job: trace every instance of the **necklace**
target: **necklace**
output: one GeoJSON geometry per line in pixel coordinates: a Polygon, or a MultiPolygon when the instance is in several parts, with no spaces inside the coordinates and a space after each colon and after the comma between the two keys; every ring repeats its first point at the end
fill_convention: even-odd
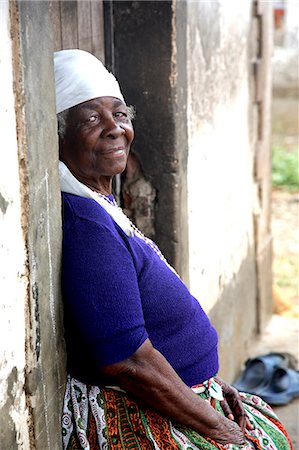
{"type": "Polygon", "coordinates": [[[149,238],[144,235],[130,219],[126,216],[122,210],[118,205],[113,196],[112,199],[105,195],[94,191],[97,195],[104,199],[111,205],[118,209],[129,221],[131,227],[135,236],[144,241],[159,257],[175,274],[179,277],[179,276],[175,270],[168,262],[156,244],[149,238]]]}

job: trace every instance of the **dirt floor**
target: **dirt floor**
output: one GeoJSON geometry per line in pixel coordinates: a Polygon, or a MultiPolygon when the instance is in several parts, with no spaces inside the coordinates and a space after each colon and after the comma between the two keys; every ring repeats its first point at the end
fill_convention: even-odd
{"type": "MultiPolygon", "coordinates": [[[[263,333],[251,347],[251,351],[249,357],[251,358],[271,352],[289,353],[297,359],[297,368],[299,371],[298,358],[299,333],[298,330],[298,319],[296,318],[279,315],[274,315],[263,333]]],[[[299,450],[299,398],[295,398],[285,406],[272,406],[275,412],[288,432],[292,441],[294,450],[299,450]]]]}
{"type": "MultiPolygon", "coordinates": [[[[260,338],[255,349],[255,354],[264,354],[270,351],[287,352],[292,354],[297,359],[297,369],[299,369],[299,335],[298,331],[299,325],[298,315],[299,289],[299,252],[299,192],[290,192],[283,190],[274,190],[272,193],[272,224],[273,246],[273,296],[276,315],[272,319],[268,327],[260,338]]],[[[274,409],[289,433],[295,450],[299,450],[299,398],[292,400],[287,406],[275,407],[274,409]]]]}
{"type": "MultiPolygon", "coordinates": [[[[299,322],[298,318],[299,290],[299,192],[290,192],[285,189],[274,189],[272,193],[272,208],[271,221],[273,241],[273,298],[275,314],[264,332],[252,347],[252,357],[270,352],[289,352],[297,361],[297,367],[299,371],[299,322]]],[[[297,152],[299,140],[298,131],[298,99],[293,96],[278,98],[274,95],[272,105],[272,141],[273,147],[277,146],[291,152],[297,152]]],[[[273,408],[289,433],[295,450],[299,450],[299,398],[292,400],[288,405],[273,408]]]]}
{"type": "MultiPolygon", "coordinates": [[[[273,190],[272,195],[272,209],[271,220],[273,240],[273,296],[275,313],[263,333],[257,337],[256,341],[250,346],[248,358],[252,358],[272,352],[290,353],[294,358],[294,363],[299,371],[299,352],[298,287],[299,263],[298,259],[299,241],[299,192],[289,192],[285,190],[273,190]]],[[[289,433],[294,449],[299,450],[299,398],[295,398],[285,406],[272,407],[289,433]]]]}
{"type": "Polygon", "coordinates": [[[291,317],[298,317],[299,285],[299,260],[298,256],[299,244],[299,192],[289,192],[285,190],[274,190],[272,194],[272,222],[273,248],[273,291],[275,312],[279,314],[287,315],[291,317]]]}

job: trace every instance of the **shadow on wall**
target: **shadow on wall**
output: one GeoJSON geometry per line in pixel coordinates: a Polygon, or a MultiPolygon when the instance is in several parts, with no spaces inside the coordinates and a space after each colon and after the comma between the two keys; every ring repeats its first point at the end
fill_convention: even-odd
{"type": "Polygon", "coordinates": [[[217,303],[209,312],[209,316],[218,333],[219,341],[220,376],[232,383],[238,374],[243,363],[249,347],[257,332],[257,305],[255,301],[257,288],[255,255],[253,248],[248,248],[247,257],[242,261],[239,271],[230,282],[227,286],[225,286],[217,303]],[[245,343],[245,353],[244,350],[244,341],[245,343]]]}

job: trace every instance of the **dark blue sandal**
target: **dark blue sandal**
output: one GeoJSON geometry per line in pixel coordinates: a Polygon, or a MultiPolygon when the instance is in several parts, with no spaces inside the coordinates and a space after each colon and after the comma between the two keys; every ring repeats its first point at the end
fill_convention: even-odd
{"type": "Polygon", "coordinates": [[[261,398],[271,405],[284,405],[290,402],[294,398],[299,397],[299,371],[283,368],[281,367],[276,369],[273,373],[272,378],[268,386],[263,390],[259,394],[261,398]]]}
{"type": "Polygon", "coordinates": [[[265,389],[271,381],[273,373],[276,368],[280,367],[287,368],[288,360],[284,354],[278,353],[270,353],[249,360],[245,363],[245,367],[244,371],[241,376],[233,385],[237,389],[241,391],[259,395],[259,393],[265,389]]]}

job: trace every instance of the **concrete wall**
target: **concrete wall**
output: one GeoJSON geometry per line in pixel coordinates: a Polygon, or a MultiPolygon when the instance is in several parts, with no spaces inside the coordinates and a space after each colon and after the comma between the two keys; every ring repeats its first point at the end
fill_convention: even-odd
{"type": "Polygon", "coordinates": [[[29,431],[27,425],[30,413],[26,404],[25,386],[25,329],[26,325],[25,314],[28,280],[27,259],[25,238],[22,226],[23,214],[21,202],[18,151],[17,133],[16,129],[17,123],[14,100],[13,83],[12,46],[10,36],[9,1],[0,3],[0,95],[1,99],[0,108],[1,153],[0,176],[0,265],[1,269],[0,284],[0,328],[1,332],[0,347],[0,440],[2,448],[12,449],[17,448],[17,443],[24,448],[29,448],[29,431]]]}
{"type": "Polygon", "coordinates": [[[262,332],[267,324],[273,312],[272,291],[272,244],[273,240],[271,230],[271,193],[272,189],[271,180],[271,134],[272,118],[271,114],[272,98],[272,73],[271,60],[273,52],[273,15],[271,3],[260,1],[254,2],[251,37],[250,56],[252,74],[251,81],[251,89],[252,103],[250,112],[251,138],[255,156],[254,171],[254,182],[253,186],[256,193],[255,198],[254,216],[257,287],[256,299],[257,307],[257,331],[262,332]]]}
{"type": "Polygon", "coordinates": [[[61,232],[60,196],[57,169],[58,161],[56,121],[55,117],[51,30],[47,2],[6,2],[0,2],[1,14],[1,113],[1,182],[0,186],[1,266],[0,296],[1,320],[1,358],[0,373],[1,387],[0,406],[1,410],[0,445],[2,449],[57,449],[61,448],[60,423],[60,413],[65,377],[65,370],[61,302],[59,293],[61,232]]]}
{"type": "Polygon", "coordinates": [[[251,78],[250,49],[252,27],[252,2],[236,2],[188,2],[187,56],[188,60],[188,128],[189,145],[188,176],[190,289],[208,312],[218,331],[221,362],[221,373],[227,380],[232,380],[239,369],[244,353],[244,348],[257,328],[255,238],[253,217],[254,209],[254,164],[255,152],[251,121],[253,107],[250,89],[251,78]]]}
{"type": "MultiPolygon", "coordinates": [[[[135,139],[133,147],[141,166],[142,173],[153,189],[146,189],[151,194],[153,190],[155,194],[154,211],[154,224],[153,237],[170,263],[174,265],[184,280],[188,283],[188,241],[187,218],[187,163],[188,147],[186,110],[187,94],[186,53],[186,2],[166,1],[122,1],[113,3],[113,33],[115,64],[115,72],[119,80],[127,102],[136,106],[137,114],[135,122],[135,139]]],[[[131,198],[134,195],[131,188],[131,198]]]]}
{"type": "Polygon", "coordinates": [[[206,308],[211,309],[217,300],[224,286],[231,282],[253,245],[252,197],[253,171],[253,153],[250,140],[248,110],[250,106],[248,63],[248,41],[251,18],[250,1],[245,4],[237,1],[228,3],[224,9],[219,2],[196,2],[188,4],[188,122],[189,147],[188,174],[189,225],[190,279],[191,288],[201,300],[206,308]]]}
{"type": "MultiPolygon", "coordinates": [[[[270,9],[262,2],[221,1],[211,2],[199,1],[177,2],[126,1],[115,3],[113,7],[114,26],[115,68],[128,102],[137,106],[135,150],[141,166],[142,175],[154,190],[144,188],[142,194],[144,198],[150,192],[143,204],[154,202],[154,238],[168,259],[177,269],[185,281],[190,282],[191,290],[209,313],[219,333],[222,373],[229,381],[234,378],[246,356],[246,348],[261,323],[265,324],[271,313],[271,238],[269,234],[270,186],[270,148],[269,144],[270,112],[269,99],[271,88],[268,42],[271,38],[270,9]]],[[[133,196],[129,191],[130,203],[133,196]]]]}

